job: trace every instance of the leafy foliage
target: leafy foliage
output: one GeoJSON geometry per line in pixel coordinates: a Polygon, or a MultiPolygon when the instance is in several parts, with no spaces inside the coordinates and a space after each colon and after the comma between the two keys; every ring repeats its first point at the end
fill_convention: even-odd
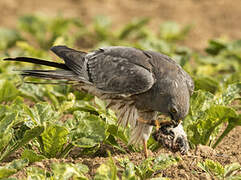
{"type": "Polygon", "coordinates": [[[6,178],[17,172],[22,169],[28,165],[28,160],[24,159],[18,159],[20,160],[15,160],[10,163],[8,163],[8,164],[4,166],[0,166],[0,177],[1,179],[6,178]]]}
{"type": "Polygon", "coordinates": [[[214,95],[208,92],[202,91],[200,90],[195,92],[192,97],[191,100],[190,114],[186,118],[184,122],[184,127],[188,134],[190,141],[194,144],[213,145],[215,148],[221,140],[234,128],[239,125],[241,120],[240,118],[240,114],[237,113],[234,108],[227,106],[234,100],[239,98],[241,90],[240,87],[241,83],[235,83],[237,84],[232,84],[228,86],[226,90],[223,91],[223,94],[214,96],[214,95]],[[219,132],[220,126],[224,124],[224,123],[228,123],[228,125],[224,131],[214,144],[213,144],[216,137],[219,132]]]}
{"type": "Polygon", "coordinates": [[[219,179],[230,179],[228,180],[235,179],[239,179],[241,178],[241,174],[237,175],[237,171],[241,169],[241,165],[239,163],[235,163],[229,164],[223,167],[219,162],[215,162],[211,160],[207,159],[203,162],[199,162],[198,165],[199,169],[200,168],[207,173],[209,173],[207,174],[213,178],[216,177],[219,179]]]}
{"type": "Polygon", "coordinates": [[[121,179],[126,180],[142,180],[151,178],[155,177],[160,179],[164,179],[166,178],[162,178],[161,170],[163,170],[173,165],[176,165],[180,158],[176,158],[169,155],[162,154],[155,158],[149,158],[145,160],[142,161],[139,165],[135,165],[127,158],[123,158],[117,159],[117,163],[115,163],[115,161],[109,154],[109,158],[106,163],[101,164],[98,168],[95,176],[94,179],[99,180],[114,180],[112,179],[118,180],[121,176],[121,179]]]}
{"type": "Polygon", "coordinates": [[[169,167],[177,164],[180,160],[180,158],[171,156],[172,155],[160,154],[158,157],[154,158],[148,158],[142,161],[138,166],[133,164],[128,158],[124,159],[119,159],[120,166],[124,169],[123,170],[122,179],[129,179],[129,178],[134,180],[137,179],[148,179],[152,177],[157,177],[162,178],[161,175],[162,177],[161,171],[169,167]]]}
{"type": "MultiPolygon", "coordinates": [[[[195,84],[195,91],[191,99],[190,112],[183,123],[192,147],[199,144],[203,144],[216,147],[223,138],[234,128],[241,125],[240,107],[241,83],[241,40],[229,42],[222,39],[210,40],[206,50],[206,54],[201,54],[186,47],[177,45],[179,41],[187,37],[188,32],[192,26],[181,27],[174,22],[168,22],[161,24],[158,34],[148,28],[149,18],[134,19],[119,29],[113,31],[110,18],[102,16],[96,17],[91,25],[85,25],[78,19],[59,16],[52,18],[34,15],[26,15],[20,18],[16,29],[0,28],[0,57],[15,56],[28,56],[46,59],[50,58],[48,50],[51,46],[64,44],[73,47],[91,50],[101,46],[118,45],[132,46],[137,48],[151,50],[163,53],[172,57],[193,77],[195,84]],[[226,124],[224,131],[220,132],[226,124]]],[[[105,102],[84,92],[76,90],[64,81],[56,81],[57,85],[47,84],[50,82],[31,78],[23,80],[33,82],[37,84],[24,83],[14,70],[19,69],[34,69],[37,65],[15,62],[1,62],[0,71],[0,161],[7,160],[10,155],[20,149],[22,153],[20,161],[23,165],[16,168],[11,165],[7,165],[0,168],[0,178],[6,178],[15,173],[27,164],[50,158],[63,158],[69,155],[72,150],[79,148],[79,154],[75,156],[92,155],[100,149],[102,143],[126,153],[127,151],[139,151],[131,146],[123,149],[123,144],[127,146],[129,135],[129,129],[124,130],[116,125],[116,116],[112,110],[106,108],[105,102]]],[[[159,171],[169,166],[177,163],[179,159],[161,154],[159,157],[147,159],[138,165],[134,165],[129,159],[123,159],[116,162],[111,156],[108,162],[98,168],[95,179],[142,179],[156,177],[160,179],[165,179],[158,176],[159,171]]],[[[43,169],[31,166],[27,168],[27,179],[54,179],[58,178],[69,179],[86,179],[87,167],[82,164],[58,163],[51,165],[51,171],[47,172],[43,169]]],[[[208,162],[199,165],[205,171],[219,177],[228,177],[237,164],[224,167],[213,162],[208,162]]],[[[159,147],[151,137],[148,143],[150,148],[154,150],[159,147]]]]}
{"type": "Polygon", "coordinates": [[[52,163],[51,166],[51,172],[47,172],[43,169],[36,167],[28,167],[27,170],[27,179],[64,179],[62,180],[76,179],[87,180],[88,178],[83,174],[85,174],[89,171],[88,167],[80,163],[75,164],[69,163],[52,163]]]}

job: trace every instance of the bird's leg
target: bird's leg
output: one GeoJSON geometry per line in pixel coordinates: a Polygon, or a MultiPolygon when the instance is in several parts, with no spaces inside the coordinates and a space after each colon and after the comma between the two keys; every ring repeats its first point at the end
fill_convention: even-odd
{"type": "Polygon", "coordinates": [[[144,138],[143,140],[143,141],[144,155],[146,159],[148,156],[147,142],[144,138]]]}
{"type": "Polygon", "coordinates": [[[169,125],[170,123],[170,121],[168,120],[161,120],[161,121],[160,123],[158,119],[154,120],[144,120],[144,119],[140,117],[139,119],[138,117],[138,122],[139,122],[153,126],[155,126],[157,131],[158,130],[159,130],[160,127],[165,125],[169,125]]]}
{"type": "Polygon", "coordinates": [[[147,146],[147,141],[150,135],[152,128],[152,126],[155,126],[159,124],[159,122],[152,120],[146,120],[141,117],[140,117],[137,119],[138,123],[139,123],[144,125],[142,129],[144,134],[141,135],[143,136],[142,139],[144,154],[145,158],[147,158],[149,154],[147,146]]]}
{"type": "Polygon", "coordinates": [[[138,122],[140,122],[144,124],[147,124],[153,126],[160,126],[160,122],[159,124],[158,120],[144,120],[144,119],[140,117],[136,120],[138,120],[138,122]]]}
{"type": "Polygon", "coordinates": [[[148,124],[151,123],[147,120],[144,120],[144,119],[140,117],[136,120],[139,122],[144,124],[148,124]]]}

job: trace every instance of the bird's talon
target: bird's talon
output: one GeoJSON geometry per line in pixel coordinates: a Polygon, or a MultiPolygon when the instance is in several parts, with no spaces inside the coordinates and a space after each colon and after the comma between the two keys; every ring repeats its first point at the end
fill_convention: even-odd
{"type": "Polygon", "coordinates": [[[158,120],[155,120],[155,124],[157,132],[160,128],[160,124],[158,120]]]}

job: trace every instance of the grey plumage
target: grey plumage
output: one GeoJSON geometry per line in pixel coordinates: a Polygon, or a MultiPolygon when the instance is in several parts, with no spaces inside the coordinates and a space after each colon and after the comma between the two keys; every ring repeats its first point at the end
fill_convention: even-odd
{"type": "MultiPolygon", "coordinates": [[[[189,105],[189,99],[195,87],[191,78],[176,62],[169,57],[156,52],[141,50],[129,47],[109,47],[99,49],[93,52],[87,53],[71,49],[65,46],[56,46],[50,49],[64,60],[64,64],[49,62],[39,62],[36,60],[31,63],[41,64],[58,68],[62,70],[23,70],[22,75],[27,76],[31,76],[43,78],[63,79],[80,82],[78,88],[86,90],[106,100],[109,107],[113,108],[117,113],[119,119],[118,123],[124,126],[130,124],[133,129],[131,137],[130,143],[138,143],[149,138],[153,126],[138,121],[138,117],[150,121],[156,118],[158,112],[168,115],[178,124],[188,113],[189,105]]],[[[19,58],[9,58],[5,60],[29,62],[29,58],[21,57],[19,58]]]]}

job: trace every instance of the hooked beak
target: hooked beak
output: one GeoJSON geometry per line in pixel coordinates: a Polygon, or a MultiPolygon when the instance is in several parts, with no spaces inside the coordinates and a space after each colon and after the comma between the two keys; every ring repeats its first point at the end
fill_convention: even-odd
{"type": "Polygon", "coordinates": [[[170,113],[171,121],[172,123],[175,127],[178,126],[181,121],[181,119],[175,119],[173,115],[170,113]]]}
{"type": "Polygon", "coordinates": [[[172,124],[176,127],[178,126],[181,121],[182,120],[175,121],[177,120],[172,120],[172,124]]]}

